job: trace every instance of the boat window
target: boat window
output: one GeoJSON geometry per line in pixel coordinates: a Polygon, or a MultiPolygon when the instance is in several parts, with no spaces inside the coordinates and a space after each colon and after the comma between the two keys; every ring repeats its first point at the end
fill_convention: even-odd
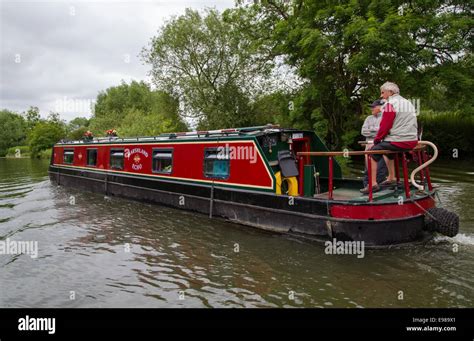
{"type": "Polygon", "coordinates": [[[162,173],[169,174],[172,172],[173,150],[171,149],[154,149],[153,152],[153,158],[152,171],[155,173],[162,173]]]}
{"type": "Polygon", "coordinates": [[[65,149],[63,153],[63,163],[68,164],[73,164],[74,156],[74,150],[72,149],[65,149]]]}
{"type": "Polygon", "coordinates": [[[204,163],[204,173],[205,177],[212,178],[226,179],[229,177],[230,161],[228,150],[224,149],[216,148],[205,148],[204,163]]]}
{"type": "Polygon", "coordinates": [[[124,150],[122,149],[112,149],[110,152],[110,168],[112,169],[119,170],[123,170],[124,166],[124,150]]]}
{"type": "Polygon", "coordinates": [[[87,149],[87,166],[97,166],[97,149],[87,149]]]}

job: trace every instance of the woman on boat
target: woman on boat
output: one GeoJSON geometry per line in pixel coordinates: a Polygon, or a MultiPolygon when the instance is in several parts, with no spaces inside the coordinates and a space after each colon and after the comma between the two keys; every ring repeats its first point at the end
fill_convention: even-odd
{"type": "MultiPolygon", "coordinates": [[[[386,102],[382,109],[383,113],[379,130],[374,140],[374,145],[371,150],[409,151],[417,145],[418,139],[418,128],[417,123],[416,110],[412,103],[400,95],[399,87],[395,83],[387,82],[381,86],[381,96],[386,102]]],[[[377,162],[381,159],[382,155],[373,153],[371,161],[372,170],[371,175],[373,187],[371,191],[376,192],[383,187],[391,187],[396,185],[395,169],[394,164],[394,154],[383,155],[386,164],[389,172],[387,179],[380,184],[377,183],[377,162]]],[[[369,192],[368,185],[364,188],[360,192],[367,195],[369,192]]]]}

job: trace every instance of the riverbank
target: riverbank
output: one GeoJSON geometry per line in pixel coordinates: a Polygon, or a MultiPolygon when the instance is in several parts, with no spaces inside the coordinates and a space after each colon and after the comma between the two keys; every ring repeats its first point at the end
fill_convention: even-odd
{"type": "MultiPolygon", "coordinates": [[[[30,150],[28,146],[15,146],[15,147],[8,148],[7,153],[4,157],[5,158],[32,158],[32,155],[30,150]]],[[[51,148],[44,150],[40,151],[36,157],[38,159],[45,159],[49,160],[51,157],[52,152],[52,148],[51,148]]]]}

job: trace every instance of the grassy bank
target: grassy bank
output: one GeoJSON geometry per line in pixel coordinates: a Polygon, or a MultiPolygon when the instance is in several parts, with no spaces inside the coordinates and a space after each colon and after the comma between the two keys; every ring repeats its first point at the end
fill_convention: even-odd
{"type": "Polygon", "coordinates": [[[7,151],[6,157],[9,158],[29,157],[32,155],[28,146],[13,146],[15,147],[10,147],[7,151]]]}
{"type": "MultiPolygon", "coordinates": [[[[31,152],[28,146],[16,146],[8,149],[7,152],[6,157],[9,158],[18,158],[33,157],[31,152]]],[[[41,159],[50,159],[52,153],[52,149],[50,148],[45,150],[39,152],[39,153],[36,157],[36,158],[41,159]]]]}

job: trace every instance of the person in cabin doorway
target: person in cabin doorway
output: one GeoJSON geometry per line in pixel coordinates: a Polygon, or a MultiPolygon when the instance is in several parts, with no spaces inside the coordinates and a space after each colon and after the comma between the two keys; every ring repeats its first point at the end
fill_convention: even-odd
{"type": "MultiPolygon", "coordinates": [[[[416,110],[412,103],[400,95],[398,84],[387,82],[381,86],[381,96],[386,102],[383,107],[383,113],[378,132],[374,139],[374,145],[370,150],[410,151],[418,144],[418,130],[416,110]]],[[[379,154],[373,154],[371,160],[372,174],[373,192],[377,192],[383,187],[391,187],[396,186],[396,182],[394,162],[394,154],[381,155],[379,154]],[[386,180],[379,184],[376,177],[377,173],[378,161],[383,157],[388,169],[388,176],[386,180]]],[[[364,194],[369,194],[368,185],[359,191],[364,194]]]]}
{"type": "MultiPolygon", "coordinates": [[[[371,110],[371,115],[366,118],[363,125],[361,130],[361,134],[366,138],[366,144],[365,151],[370,150],[373,146],[373,141],[376,136],[379,129],[380,124],[382,117],[382,108],[384,104],[384,100],[380,99],[376,99],[370,106],[371,110]]],[[[381,183],[387,178],[388,172],[385,161],[382,157],[378,162],[377,171],[377,182],[381,183]]],[[[363,180],[364,186],[365,188],[368,184],[367,159],[366,161],[366,168],[363,180]]]]}

